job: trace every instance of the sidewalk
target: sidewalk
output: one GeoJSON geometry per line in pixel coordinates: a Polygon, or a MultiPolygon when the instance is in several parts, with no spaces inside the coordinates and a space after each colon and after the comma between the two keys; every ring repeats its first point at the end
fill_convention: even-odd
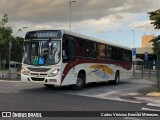
{"type": "Polygon", "coordinates": [[[155,97],[148,96],[144,97],[135,97],[136,100],[139,101],[145,102],[149,105],[153,106],[160,107],[160,97],[155,97]]]}
{"type": "Polygon", "coordinates": [[[153,106],[160,107],[160,92],[155,91],[157,90],[157,86],[155,85],[153,86],[152,86],[144,88],[137,90],[137,94],[129,95],[123,97],[124,100],[124,98],[127,99],[137,101],[147,103],[149,105],[153,106]]]}
{"type": "Polygon", "coordinates": [[[153,87],[155,88],[147,88],[142,91],[140,91],[141,96],[138,96],[134,98],[137,99],[137,100],[146,102],[151,105],[155,106],[160,107],[160,90],[158,93],[156,86],[153,87]]]}

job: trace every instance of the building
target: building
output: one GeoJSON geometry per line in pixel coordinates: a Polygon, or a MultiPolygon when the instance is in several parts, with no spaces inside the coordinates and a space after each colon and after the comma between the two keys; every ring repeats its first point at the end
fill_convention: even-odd
{"type": "Polygon", "coordinates": [[[148,57],[148,60],[156,60],[156,55],[153,53],[152,46],[153,48],[152,44],[154,43],[150,42],[154,37],[154,35],[143,35],[142,38],[142,42],[141,40],[142,44],[142,47],[137,47],[136,50],[137,55],[135,56],[138,58],[145,60],[145,56],[144,58],[145,55],[143,54],[147,53],[148,57]]]}
{"type": "Polygon", "coordinates": [[[152,45],[153,43],[149,41],[152,40],[154,37],[154,35],[143,35],[142,38],[142,48],[148,47],[152,47],[152,45]]]}
{"type": "Polygon", "coordinates": [[[156,56],[153,52],[152,47],[147,47],[141,48],[143,47],[137,47],[136,50],[137,53],[136,56],[138,58],[145,60],[145,56],[144,58],[145,54],[146,52],[148,56],[148,60],[156,60],[156,56]]]}
{"type": "Polygon", "coordinates": [[[154,43],[150,42],[154,37],[153,35],[145,35],[143,36],[142,37],[142,42],[141,40],[142,44],[142,47],[137,47],[136,50],[136,59],[139,59],[144,61],[143,65],[144,63],[144,68],[153,68],[154,70],[156,61],[157,57],[156,59],[156,54],[153,53],[152,46],[153,48],[152,44],[154,43]]]}

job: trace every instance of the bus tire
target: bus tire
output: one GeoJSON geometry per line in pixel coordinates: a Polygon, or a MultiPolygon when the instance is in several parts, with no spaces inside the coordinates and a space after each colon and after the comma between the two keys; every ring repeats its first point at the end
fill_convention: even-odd
{"type": "Polygon", "coordinates": [[[117,71],[115,75],[115,80],[113,82],[114,85],[117,85],[119,83],[120,79],[120,75],[118,71],[117,71]]]}
{"type": "Polygon", "coordinates": [[[77,79],[76,84],[72,85],[72,89],[77,90],[83,89],[85,85],[85,76],[83,74],[79,73],[77,77],[77,79]]]}

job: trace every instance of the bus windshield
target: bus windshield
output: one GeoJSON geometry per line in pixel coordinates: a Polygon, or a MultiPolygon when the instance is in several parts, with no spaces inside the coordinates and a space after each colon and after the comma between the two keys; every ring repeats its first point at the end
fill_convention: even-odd
{"type": "Polygon", "coordinates": [[[24,44],[23,51],[24,49],[23,59],[23,63],[31,65],[52,65],[57,64],[60,60],[60,40],[34,40],[30,41],[25,41],[24,44]]]}

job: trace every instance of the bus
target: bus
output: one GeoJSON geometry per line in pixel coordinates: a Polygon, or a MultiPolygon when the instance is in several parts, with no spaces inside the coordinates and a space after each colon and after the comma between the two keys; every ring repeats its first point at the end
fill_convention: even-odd
{"type": "Polygon", "coordinates": [[[104,40],[97,39],[70,31],[64,30],[37,30],[35,31],[30,31],[26,33],[23,46],[23,56],[21,74],[21,81],[26,82],[32,82],[44,84],[46,87],[57,86],[63,86],[68,85],[75,89],[80,89],[84,88],[85,84],[93,82],[102,82],[106,81],[106,82],[110,81],[115,84],[119,84],[120,78],[123,79],[131,77],[132,73],[132,55],[131,48],[126,47],[111,43],[104,40]]]}

